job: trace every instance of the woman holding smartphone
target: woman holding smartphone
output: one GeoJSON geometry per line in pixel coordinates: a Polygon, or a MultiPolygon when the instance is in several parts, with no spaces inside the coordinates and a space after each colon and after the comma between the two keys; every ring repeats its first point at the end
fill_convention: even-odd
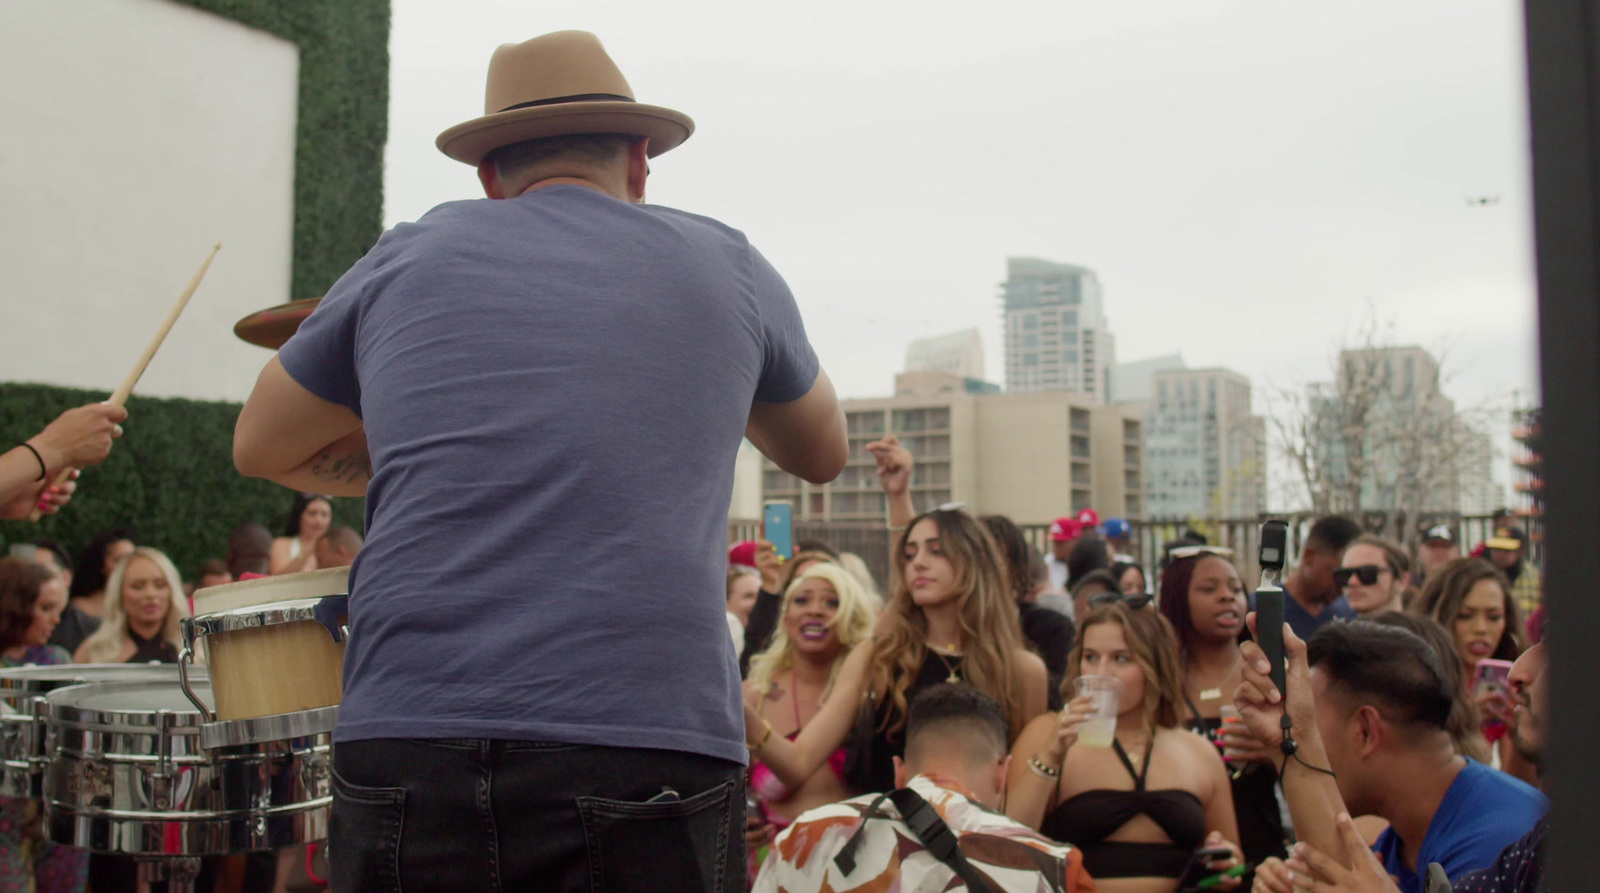
{"type": "MultiPolygon", "coordinates": [[[[1490,753],[1489,764],[1536,785],[1537,770],[1517,753],[1505,731],[1512,720],[1503,696],[1496,698],[1493,686],[1480,684],[1480,664],[1487,659],[1495,661],[1514,661],[1522,650],[1522,620],[1506,577],[1487,560],[1463,557],[1439,568],[1427,581],[1414,606],[1415,612],[1432,618],[1451,634],[1465,687],[1462,696],[1473,703],[1479,719],[1478,735],[1484,738],[1490,753]]],[[[1487,672],[1494,664],[1481,666],[1487,672]]]]}
{"type": "MultiPolygon", "coordinates": [[[[1048,714],[1033,720],[1018,739],[1012,751],[1006,811],[1010,817],[1053,838],[1076,845],[1084,855],[1084,866],[1104,893],[1174,893],[1181,878],[1226,873],[1241,865],[1229,778],[1215,747],[1182,727],[1183,687],[1176,639],[1168,621],[1157,613],[1111,601],[1091,608],[1080,625],[1062,695],[1069,697],[1079,677],[1109,677],[1120,683],[1115,729],[1109,746],[1093,747],[1078,738],[1085,721],[1095,710],[1088,697],[1073,698],[1061,715],[1048,714]]],[[[1223,877],[1214,888],[1228,891],[1240,885],[1240,877],[1223,877]]]]}

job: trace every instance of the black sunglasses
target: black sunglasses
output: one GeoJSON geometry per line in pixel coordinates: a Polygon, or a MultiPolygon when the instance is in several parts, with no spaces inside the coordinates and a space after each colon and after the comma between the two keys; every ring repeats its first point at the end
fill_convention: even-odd
{"type": "Polygon", "coordinates": [[[1348,586],[1353,576],[1363,585],[1371,586],[1377,583],[1380,573],[1387,569],[1377,565],[1364,565],[1355,567],[1343,567],[1335,569],[1333,573],[1336,586],[1343,588],[1348,586]]]}
{"type": "Polygon", "coordinates": [[[1145,593],[1129,596],[1119,592],[1106,591],[1088,597],[1087,603],[1091,608],[1110,604],[1123,603],[1131,610],[1139,610],[1144,608],[1152,602],[1152,595],[1145,593]]]}

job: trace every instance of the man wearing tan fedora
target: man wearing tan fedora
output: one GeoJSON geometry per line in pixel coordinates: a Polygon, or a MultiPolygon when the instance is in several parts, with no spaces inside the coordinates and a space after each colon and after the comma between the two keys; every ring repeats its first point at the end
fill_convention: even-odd
{"type": "Polygon", "coordinates": [[[707,218],[643,203],[649,160],[692,134],[688,116],[639,102],[594,35],[565,31],[498,48],[489,65],[485,115],[444,131],[437,146],[450,157],[476,166],[488,200],[450,202],[390,231],[337,284],[262,374],[237,423],[234,458],[241,472],[307,491],[367,496],[367,539],[351,570],[350,629],[335,750],[331,864],[333,890],[743,890],[744,734],[737,663],[727,638],[722,590],[727,510],[738,443],[746,435],[783,469],[815,483],[833,479],[847,460],[843,415],[783,279],[739,232],[707,218]]]}

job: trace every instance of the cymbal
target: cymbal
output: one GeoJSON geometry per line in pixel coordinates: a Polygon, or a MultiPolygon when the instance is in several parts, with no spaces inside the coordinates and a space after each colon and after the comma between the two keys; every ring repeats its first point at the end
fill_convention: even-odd
{"type": "Polygon", "coordinates": [[[234,333],[246,342],[275,350],[287,342],[322,299],[318,297],[298,300],[257,311],[240,320],[234,327],[234,333]]]}

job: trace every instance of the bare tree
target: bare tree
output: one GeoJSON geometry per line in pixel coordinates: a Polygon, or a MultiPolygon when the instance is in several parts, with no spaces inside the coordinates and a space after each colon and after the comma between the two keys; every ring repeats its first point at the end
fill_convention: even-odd
{"type": "Polygon", "coordinates": [[[1316,514],[1340,513],[1359,517],[1370,527],[1383,529],[1402,539],[1409,538],[1408,523],[1430,513],[1457,512],[1463,459],[1482,439],[1487,409],[1459,410],[1444,393],[1440,360],[1421,348],[1394,344],[1392,328],[1369,313],[1354,337],[1343,342],[1333,357],[1331,381],[1269,390],[1274,448],[1293,471],[1293,486],[1316,514]]]}

